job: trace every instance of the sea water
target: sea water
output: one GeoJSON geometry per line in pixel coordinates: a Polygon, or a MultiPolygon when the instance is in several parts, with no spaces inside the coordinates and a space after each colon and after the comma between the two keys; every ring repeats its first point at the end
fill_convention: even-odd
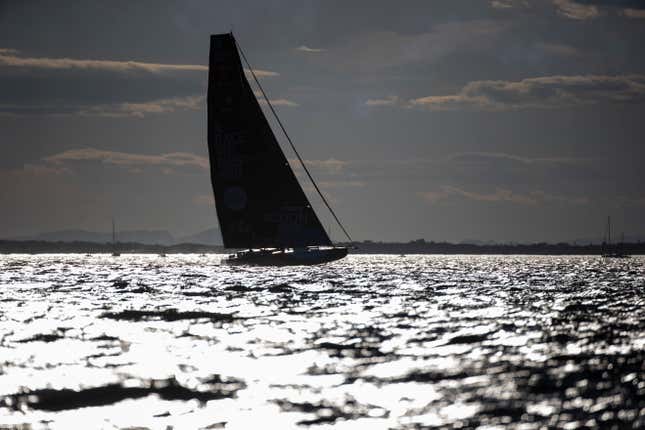
{"type": "Polygon", "coordinates": [[[259,268],[219,265],[222,255],[121,255],[0,255],[0,428],[67,429],[84,428],[215,429],[287,428],[390,429],[451,428],[645,428],[645,257],[615,260],[591,256],[434,256],[352,255],[335,263],[313,267],[259,268]]]}

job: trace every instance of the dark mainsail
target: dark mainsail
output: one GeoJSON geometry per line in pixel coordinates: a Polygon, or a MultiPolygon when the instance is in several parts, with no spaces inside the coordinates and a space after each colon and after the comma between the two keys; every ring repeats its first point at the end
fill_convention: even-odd
{"type": "Polygon", "coordinates": [[[274,135],[246,79],[234,38],[232,34],[211,35],[210,43],[208,97],[208,143],[212,184],[215,197],[217,213],[225,248],[291,248],[332,244],[297,180],[274,135]]]}

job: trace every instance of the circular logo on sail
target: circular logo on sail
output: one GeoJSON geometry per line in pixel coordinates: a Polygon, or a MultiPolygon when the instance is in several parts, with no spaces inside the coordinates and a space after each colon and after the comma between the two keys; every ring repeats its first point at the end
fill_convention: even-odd
{"type": "Polygon", "coordinates": [[[224,193],[224,203],[226,207],[232,210],[240,210],[246,207],[247,201],[247,195],[245,191],[241,188],[237,186],[233,186],[226,189],[224,193]]]}

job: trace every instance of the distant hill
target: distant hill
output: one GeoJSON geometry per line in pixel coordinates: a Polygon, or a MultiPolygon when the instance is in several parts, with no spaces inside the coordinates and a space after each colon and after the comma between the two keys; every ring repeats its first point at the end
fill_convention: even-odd
{"type": "MultiPolygon", "coordinates": [[[[570,243],[578,244],[582,245],[589,244],[598,244],[602,242],[603,238],[599,236],[595,238],[578,238],[570,241],[570,243]]],[[[633,234],[630,235],[626,234],[624,236],[624,242],[629,243],[634,243],[645,242],[645,235],[633,234]]],[[[612,243],[617,243],[623,241],[622,234],[612,234],[612,243]]]]}
{"type": "MultiPolygon", "coordinates": [[[[392,254],[396,255],[421,254],[494,254],[555,255],[598,255],[605,251],[601,245],[575,245],[564,243],[550,244],[546,243],[526,244],[508,244],[486,245],[458,244],[442,242],[426,242],[422,240],[418,240],[405,243],[391,243],[367,241],[352,243],[351,254],[392,254]]],[[[0,240],[0,253],[110,253],[115,250],[112,244],[89,242],[18,241],[0,240]]],[[[117,249],[122,253],[218,253],[231,252],[220,246],[189,243],[178,244],[170,246],[122,242],[118,242],[117,249]]],[[[626,243],[619,249],[623,252],[634,255],[645,255],[645,243],[626,243]]]]}
{"type": "Polygon", "coordinates": [[[463,245],[494,245],[498,243],[492,240],[485,240],[469,239],[465,239],[457,243],[463,245]]]}
{"type": "MultiPolygon", "coordinates": [[[[187,243],[200,244],[212,246],[220,246],[222,242],[219,230],[215,228],[211,228],[192,235],[179,238],[175,238],[167,230],[125,230],[117,232],[117,241],[151,245],[161,245],[168,246],[180,243],[187,243]]],[[[112,242],[112,234],[104,232],[96,232],[78,229],[69,229],[50,232],[46,232],[34,235],[8,238],[8,240],[25,241],[52,242],[75,242],[96,243],[103,244],[112,242]]]]}
{"type": "MultiPolygon", "coordinates": [[[[13,238],[19,240],[28,240],[52,242],[80,242],[103,243],[108,243],[112,241],[112,233],[95,232],[83,230],[75,230],[72,229],[41,233],[33,236],[13,238]]],[[[174,238],[169,232],[162,230],[137,230],[127,231],[117,231],[117,241],[122,242],[133,242],[149,244],[169,245],[174,243],[174,238]]]]}
{"type": "Polygon", "coordinates": [[[59,241],[66,242],[74,242],[72,241],[103,243],[111,242],[112,238],[111,233],[100,233],[82,230],[63,230],[50,232],[46,232],[30,236],[23,236],[14,239],[23,240],[29,240],[55,242],[59,241]]]}
{"type": "Polygon", "coordinates": [[[208,245],[213,246],[221,246],[222,242],[221,235],[219,229],[215,228],[211,228],[195,234],[193,235],[182,237],[176,240],[176,243],[191,243],[208,245]]]}
{"type": "MultiPolygon", "coordinates": [[[[50,253],[100,253],[109,254],[115,251],[114,245],[107,243],[85,242],[76,241],[72,242],[36,241],[32,241],[0,240],[0,254],[5,253],[27,253],[31,254],[50,253]]],[[[190,253],[222,253],[226,251],[221,247],[197,244],[184,244],[167,246],[124,242],[120,242],[116,245],[116,249],[121,253],[140,253],[161,254],[190,253]]]]}
{"type": "MultiPolygon", "coordinates": [[[[503,244],[484,244],[484,245],[426,241],[420,238],[406,243],[378,242],[368,240],[361,242],[355,242],[351,244],[354,248],[349,252],[359,254],[513,254],[536,255],[597,255],[608,250],[599,244],[587,245],[563,243],[503,244]]],[[[628,254],[641,255],[645,254],[645,243],[625,243],[620,247],[620,251],[628,254]]]]}

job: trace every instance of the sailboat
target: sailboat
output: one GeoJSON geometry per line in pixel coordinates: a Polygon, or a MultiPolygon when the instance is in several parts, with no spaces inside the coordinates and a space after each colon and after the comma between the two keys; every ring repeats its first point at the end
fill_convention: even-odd
{"type": "Polygon", "coordinates": [[[116,235],[115,222],[113,217],[112,222],[112,245],[113,251],[111,255],[114,257],[116,257],[120,256],[120,252],[117,251],[116,235]]]}
{"type": "Polygon", "coordinates": [[[621,248],[615,247],[614,246],[612,250],[611,239],[611,218],[609,215],[607,218],[607,236],[606,249],[603,249],[602,253],[602,257],[609,258],[630,258],[630,255],[624,253],[621,248]]]}
{"type": "Polygon", "coordinates": [[[208,95],[208,144],[211,178],[220,229],[225,248],[245,249],[228,256],[222,263],[253,265],[311,265],[329,262],[346,257],[348,247],[334,246],[293,172],[247,80],[242,63],[243,59],[275,118],[320,197],[351,242],[351,238],[319,189],[293,144],[232,33],[210,35],[208,95]]]}

